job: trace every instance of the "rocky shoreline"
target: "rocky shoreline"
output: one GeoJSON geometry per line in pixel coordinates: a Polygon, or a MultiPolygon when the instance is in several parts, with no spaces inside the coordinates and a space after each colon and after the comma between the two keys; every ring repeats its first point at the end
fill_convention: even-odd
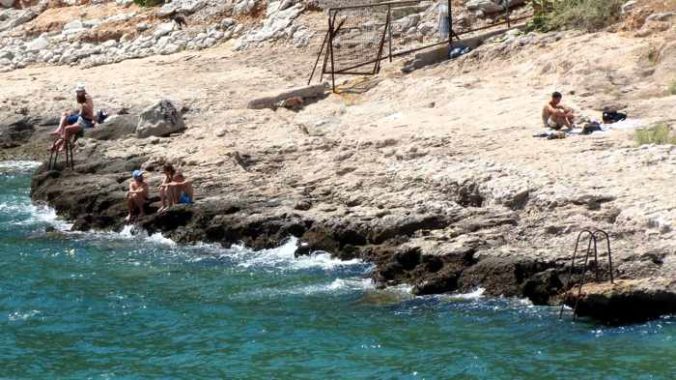
{"type": "MultiPolygon", "coordinates": [[[[578,313],[609,323],[627,323],[676,313],[676,204],[670,195],[676,173],[676,152],[671,145],[636,145],[632,128],[660,123],[673,126],[672,105],[668,84],[672,79],[676,46],[669,31],[656,29],[649,41],[628,34],[568,32],[503,36],[489,41],[462,57],[404,74],[398,61],[385,67],[380,75],[356,81],[354,90],[278,107],[278,95],[306,81],[317,51],[288,51],[288,47],[240,50],[226,44],[195,52],[182,52],[94,67],[70,66],[30,66],[5,73],[0,80],[6,95],[0,106],[0,159],[46,159],[47,134],[59,121],[54,117],[70,106],[73,84],[84,80],[99,107],[117,114],[78,140],[74,170],[38,168],[32,182],[32,200],[50,205],[77,230],[121,230],[126,212],[124,198],[131,170],[145,168],[153,190],[158,184],[160,166],[169,161],[193,179],[197,194],[195,205],[174,207],[163,215],[152,213],[138,224],[150,233],[159,232],[180,243],[215,242],[226,246],[241,242],[254,249],[274,247],[292,235],[299,239],[298,256],[321,250],[343,259],[359,258],[374,264],[373,281],[381,287],[409,284],[418,295],[472,291],[481,286],[489,296],[524,297],[539,305],[578,304],[578,313]],[[607,104],[617,105],[634,119],[623,128],[553,141],[532,137],[541,128],[538,112],[553,89],[564,91],[565,101],[585,115],[599,115],[607,104]],[[597,228],[609,231],[613,250],[615,284],[609,284],[605,257],[598,262],[602,273],[599,283],[586,283],[578,300],[576,287],[584,273],[569,273],[573,245],[580,230],[597,228]],[[138,129],[145,108],[167,98],[174,99],[185,120],[179,127],[148,132],[138,129]],[[270,90],[275,104],[270,108],[246,107],[270,90]],[[561,60],[557,52],[573,50],[585,45],[572,60],[561,60]],[[119,80],[107,81],[111,73],[121,73],[119,80]]],[[[411,34],[431,21],[419,16],[410,27],[411,34]]],[[[274,24],[282,30],[296,27],[299,22],[274,24]]],[[[246,29],[241,38],[261,32],[259,27],[246,29]]],[[[283,2],[286,11],[300,2],[283,2]]]]}
{"type": "MultiPolygon", "coordinates": [[[[569,282],[569,259],[540,259],[516,254],[499,256],[481,254],[487,249],[499,249],[500,242],[470,239],[454,249],[424,254],[421,248],[410,243],[410,237],[427,234],[452,226],[457,234],[462,234],[489,228],[506,231],[521,223],[517,214],[510,212],[481,212],[471,206],[452,215],[441,213],[411,213],[366,219],[357,217],[319,217],[302,212],[311,205],[294,199],[269,199],[250,193],[226,198],[206,195],[193,206],[177,206],[162,214],[151,214],[139,222],[139,226],[150,233],[160,232],[179,243],[213,242],[228,246],[242,243],[254,249],[274,248],[292,235],[300,239],[296,255],[304,255],[316,251],[325,251],[344,260],[359,258],[375,264],[372,280],[380,287],[408,284],[413,285],[413,294],[420,295],[473,291],[480,287],[490,296],[527,298],[537,305],[557,305],[563,302],[571,307],[578,303],[578,314],[613,324],[637,322],[676,312],[676,288],[673,280],[642,281],[639,287],[634,280],[618,280],[614,286],[607,282],[607,267],[601,262],[604,283],[597,285],[589,282],[583,289],[582,296],[578,301],[575,286],[584,274],[579,269],[569,282]]],[[[58,214],[74,223],[74,230],[121,230],[126,212],[123,198],[129,172],[147,162],[147,157],[135,157],[125,160],[103,160],[75,166],[75,170],[48,170],[43,164],[34,175],[31,193],[34,202],[43,202],[55,208],[58,214]]],[[[145,165],[146,170],[158,170],[155,166],[145,165]]]]}

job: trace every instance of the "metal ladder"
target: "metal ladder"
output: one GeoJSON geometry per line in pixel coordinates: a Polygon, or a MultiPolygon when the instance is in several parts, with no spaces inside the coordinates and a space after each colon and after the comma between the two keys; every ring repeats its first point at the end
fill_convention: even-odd
{"type": "MultiPolygon", "coordinates": [[[[72,170],[74,169],[73,149],[76,141],[70,142],[68,139],[64,140],[65,147],[64,151],[65,153],[66,167],[72,170]]],[[[52,149],[50,155],[48,165],[48,170],[55,170],[56,168],[59,152],[58,150],[52,149]]]]}
{"type": "MultiPolygon", "coordinates": [[[[583,286],[585,282],[587,272],[591,263],[590,257],[593,253],[594,273],[596,282],[600,282],[600,268],[598,258],[598,245],[599,235],[605,238],[606,242],[609,270],[609,274],[610,284],[614,283],[612,259],[612,254],[610,244],[610,238],[608,233],[600,229],[592,230],[585,229],[578,234],[572,259],[569,274],[568,285],[571,282],[575,269],[576,258],[578,257],[578,250],[583,237],[587,236],[588,242],[583,266],[582,277],[578,285],[578,292],[573,309],[573,321],[577,316],[577,309],[583,286]]],[[[562,303],[559,318],[561,319],[564,311],[565,303],[562,303]]]]}

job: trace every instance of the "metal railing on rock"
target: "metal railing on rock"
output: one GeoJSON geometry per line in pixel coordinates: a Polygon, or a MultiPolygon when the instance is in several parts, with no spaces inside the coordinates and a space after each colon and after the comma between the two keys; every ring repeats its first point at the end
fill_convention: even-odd
{"type": "MultiPolygon", "coordinates": [[[[608,260],[608,275],[610,283],[614,283],[612,255],[610,243],[610,237],[608,233],[600,229],[592,230],[585,229],[579,233],[577,237],[573,254],[569,273],[568,284],[572,283],[575,274],[576,260],[582,256],[578,254],[580,243],[585,236],[587,237],[587,245],[586,252],[582,266],[581,278],[577,284],[577,293],[573,308],[573,320],[577,315],[577,309],[582,293],[582,288],[586,280],[588,269],[593,265],[594,273],[594,279],[597,283],[601,281],[601,274],[600,270],[598,246],[599,236],[605,239],[606,243],[606,252],[608,260]],[[593,261],[590,260],[593,254],[593,261]]],[[[565,301],[561,306],[559,318],[562,318],[565,306],[565,301]]]]}

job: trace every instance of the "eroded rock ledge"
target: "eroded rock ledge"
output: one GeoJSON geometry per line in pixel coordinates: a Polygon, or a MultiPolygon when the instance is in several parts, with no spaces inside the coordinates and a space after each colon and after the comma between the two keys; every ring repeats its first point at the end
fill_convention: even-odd
{"type": "MultiPolygon", "coordinates": [[[[542,258],[505,249],[507,235],[522,223],[519,211],[528,195],[515,195],[515,203],[507,207],[481,207],[482,197],[476,189],[469,185],[455,189],[460,206],[452,212],[442,211],[406,212],[391,210],[369,216],[314,211],[313,202],[321,203],[322,199],[267,198],[253,191],[243,194],[222,189],[217,193],[200,194],[200,200],[191,207],[178,206],[162,214],[150,214],[139,224],[150,233],[160,232],[180,243],[201,241],[218,242],[226,246],[241,242],[255,249],[275,247],[291,235],[300,238],[297,256],[318,250],[327,251],[342,259],[362,258],[375,264],[373,279],[381,288],[404,283],[413,285],[415,294],[423,295],[457,291],[466,292],[483,286],[487,295],[497,296],[526,297],[538,305],[575,304],[574,292],[566,293],[580,279],[580,273],[574,273],[569,283],[567,260],[550,256],[542,258]],[[440,245],[441,249],[431,249],[419,240],[440,231],[449,231],[458,238],[451,244],[440,245]],[[471,233],[485,230],[491,232],[480,238],[471,233]]],[[[143,165],[151,171],[160,169],[147,164],[145,157],[131,157],[126,159],[102,160],[77,165],[74,170],[48,170],[43,166],[35,173],[32,184],[33,201],[49,203],[61,216],[74,221],[75,230],[104,229],[121,230],[126,212],[124,198],[130,171],[143,165]]],[[[651,286],[638,286],[651,281],[627,278],[613,286],[602,284],[586,284],[577,312],[610,323],[634,322],[676,312],[676,290],[673,280],[651,286]]],[[[627,270],[627,265],[620,264],[614,275],[633,277],[645,275],[641,270],[627,270]]],[[[640,264],[647,258],[638,255],[624,260],[625,264],[634,261],[640,264]]],[[[596,199],[589,208],[599,207],[596,199]]]]}

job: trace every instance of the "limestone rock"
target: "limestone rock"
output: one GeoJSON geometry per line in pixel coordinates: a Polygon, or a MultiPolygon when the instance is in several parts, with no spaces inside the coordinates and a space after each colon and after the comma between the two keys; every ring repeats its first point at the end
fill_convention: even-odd
{"type": "Polygon", "coordinates": [[[163,137],[176,132],[184,130],[185,126],[181,112],[171,101],[165,99],[147,108],[141,113],[139,122],[136,128],[136,134],[138,138],[143,138],[151,136],[163,137]]]}
{"type": "Polygon", "coordinates": [[[114,140],[122,138],[135,133],[139,121],[139,117],[134,115],[112,115],[103,123],[98,125],[94,128],[87,131],[86,136],[98,140],[114,140]]]}
{"type": "Polygon", "coordinates": [[[27,50],[30,51],[34,51],[36,52],[45,49],[49,46],[49,40],[46,38],[41,36],[33,40],[27,44],[27,50]]]}
{"type": "Polygon", "coordinates": [[[248,108],[253,109],[275,108],[283,102],[291,98],[299,98],[303,100],[307,98],[314,98],[323,96],[326,91],[326,84],[319,84],[321,85],[316,85],[297,88],[284,91],[278,94],[274,94],[253,100],[248,103],[248,108]]]}
{"type": "Polygon", "coordinates": [[[159,38],[168,34],[172,31],[174,30],[174,26],[173,22],[166,22],[168,23],[163,23],[159,25],[158,25],[153,34],[154,38],[159,38]]]}
{"type": "Polygon", "coordinates": [[[13,115],[0,120],[0,148],[9,148],[18,146],[26,142],[32,135],[34,131],[33,125],[35,121],[23,115],[13,115]]]}
{"type": "Polygon", "coordinates": [[[660,315],[676,313],[676,280],[665,278],[650,278],[638,280],[616,280],[614,284],[607,283],[591,283],[583,285],[581,296],[577,298],[577,288],[566,294],[565,303],[573,308],[577,303],[577,313],[582,316],[590,316],[596,319],[612,323],[618,323],[639,322],[654,318],[660,315]]]}
{"type": "Polygon", "coordinates": [[[473,11],[480,11],[486,14],[495,13],[501,11],[503,8],[495,2],[491,0],[469,0],[465,5],[468,10],[473,11]]]}
{"type": "Polygon", "coordinates": [[[625,14],[631,12],[631,11],[635,6],[637,2],[636,0],[630,0],[623,4],[621,8],[622,13],[625,14]]]}

